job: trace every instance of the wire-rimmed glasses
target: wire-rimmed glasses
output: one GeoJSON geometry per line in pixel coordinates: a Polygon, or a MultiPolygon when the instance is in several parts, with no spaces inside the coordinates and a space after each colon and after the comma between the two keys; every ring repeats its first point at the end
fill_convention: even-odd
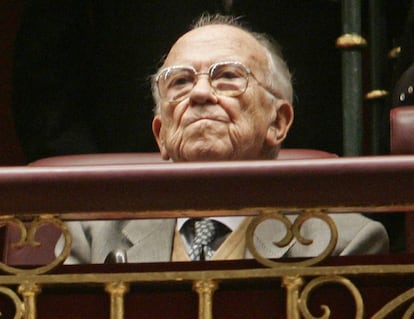
{"type": "Polygon", "coordinates": [[[235,97],[244,93],[248,86],[249,76],[252,76],[260,86],[273,95],[279,98],[279,95],[275,93],[267,87],[259,82],[251,71],[239,61],[226,61],[212,64],[209,68],[207,72],[198,72],[193,66],[184,66],[180,65],[167,67],[161,70],[156,77],[157,88],[161,99],[170,103],[177,103],[188,97],[196,84],[200,75],[206,75],[212,88],[217,95],[221,95],[235,97]]]}

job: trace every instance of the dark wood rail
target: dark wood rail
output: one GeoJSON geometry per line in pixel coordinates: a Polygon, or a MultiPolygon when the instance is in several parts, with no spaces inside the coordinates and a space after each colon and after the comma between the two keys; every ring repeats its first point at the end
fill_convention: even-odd
{"type": "Polygon", "coordinates": [[[197,163],[183,163],[64,167],[0,167],[0,214],[61,213],[63,219],[90,218],[113,218],[128,217],[138,213],[142,216],[170,216],[172,210],[203,210],[207,215],[211,211],[225,210],[224,214],[229,214],[228,210],[247,210],[258,207],[273,207],[294,209],[311,207],[361,211],[408,210],[414,207],[413,187],[414,183],[414,156],[408,155],[384,156],[316,159],[312,160],[197,163]],[[99,216],[93,212],[102,212],[99,216]],[[125,213],[112,214],[116,211],[125,213]]]}

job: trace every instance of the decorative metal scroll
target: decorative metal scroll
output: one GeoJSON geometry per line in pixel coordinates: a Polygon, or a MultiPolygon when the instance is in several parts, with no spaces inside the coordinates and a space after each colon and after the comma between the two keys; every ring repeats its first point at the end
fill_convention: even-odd
{"type": "Polygon", "coordinates": [[[258,216],[253,219],[246,232],[246,243],[249,250],[257,261],[268,267],[277,267],[289,265],[302,266],[309,266],[314,265],[322,261],[331,255],[335,248],[338,240],[338,233],[336,225],[330,216],[320,210],[306,210],[299,214],[292,224],[291,220],[286,215],[279,211],[264,211],[258,216]],[[261,255],[254,245],[254,235],[258,226],[264,222],[270,220],[276,220],[282,223],[286,229],[286,234],[280,241],[273,243],[275,245],[279,247],[285,247],[291,243],[295,239],[303,245],[311,245],[314,241],[311,239],[304,238],[301,233],[301,228],[304,223],[311,218],[319,219],[326,223],[330,232],[330,239],[325,248],[319,255],[302,261],[294,262],[277,262],[261,255]]]}
{"type": "Polygon", "coordinates": [[[23,269],[15,267],[2,263],[0,263],[0,269],[6,273],[15,274],[23,274],[27,275],[42,274],[48,272],[64,262],[65,259],[69,256],[72,243],[72,237],[66,225],[60,220],[51,215],[43,215],[35,216],[33,220],[28,224],[13,216],[0,216],[0,223],[12,225],[18,228],[20,232],[20,240],[12,245],[17,248],[29,245],[36,248],[42,244],[35,240],[35,236],[40,226],[46,224],[51,224],[58,228],[62,233],[65,240],[65,244],[60,254],[51,263],[34,268],[28,269],[23,269]]]}
{"type": "MultiPolygon", "coordinates": [[[[2,294],[10,298],[12,301],[15,307],[15,313],[13,319],[18,319],[22,318],[25,312],[25,309],[24,304],[17,294],[14,291],[7,287],[0,286],[0,294],[2,294]]],[[[1,308],[0,310],[0,317],[2,317],[1,308]]]]}
{"type": "MultiPolygon", "coordinates": [[[[373,314],[372,319],[381,319],[386,318],[386,316],[390,314],[396,309],[411,299],[414,299],[414,288],[413,288],[400,295],[395,298],[382,307],[380,311],[378,311],[374,316],[373,314]]],[[[409,319],[413,317],[414,311],[414,301],[412,301],[412,302],[405,312],[402,318],[403,319],[409,319]]]]}
{"type": "MultiPolygon", "coordinates": [[[[338,233],[336,225],[330,215],[319,209],[301,211],[295,215],[289,215],[279,210],[263,210],[260,215],[253,218],[247,230],[246,237],[247,247],[255,258],[262,264],[271,268],[265,269],[254,269],[241,272],[237,270],[178,272],[159,274],[155,272],[144,274],[140,273],[130,274],[126,273],[100,274],[77,274],[47,275],[46,273],[62,263],[70,253],[72,237],[64,222],[52,215],[45,215],[34,216],[32,222],[25,222],[13,216],[0,216],[0,224],[10,224],[19,229],[20,233],[19,239],[14,245],[19,248],[28,245],[35,247],[41,244],[34,239],[40,226],[50,223],[61,231],[65,240],[65,245],[58,257],[50,264],[31,269],[20,269],[0,263],[0,269],[15,276],[0,276],[0,284],[18,286],[18,294],[8,287],[0,286],[0,293],[10,299],[14,306],[14,319],[37,319],[37,296],[41,293],[43,285],[56,286],[63,284],[86,284],[103,285],[110,297],[110,319],[123,319],[125,315],[124,298],[130,286],[149,281],[158,282],[169,281],[173,282],[185,280],[193,282],[193,288],[199,296],[199,319],[209,319],[213,318],[213,296],[222,280],[248,280],[252,278],[281,278],[286,291],[287,319],[331,319],[331,309],[326,305],[321,305],[322,315],[317,317],[309,309],[312,295],[319,287],[333,284],[345,287],[353,298],[355,306],[355,319],[362,319],[364,315],[364,304],[359,290],[349,279],[338,275],[337,269],[326,267],[306,267],[317,264],[331,255],[338,241],[338,233]],[[285,230],[280,239],[272,244],[281,247],[290,247],[294,240],[305,246],[313,243],[312,238],[305,238],[301,232],[302,228],[311,219],[318,219],[324,223],[329,234],[329,240],[321,253],[317,256],[298,261],[278,262],[261,255],[255,246],[254,239],[258,226],[271,219],[280,224],[280,228],[285,230]],[[307,283],[309,276],[316,277],[307,283]]],[[[408,319],[414,316],[414,287],[392,300],[382,307],[371,319],[385,319],[404,304],[409,304],[402,319],[408,319]]],[[[384,266],[375,266],[378,272],[384,273],[384,266]]],[[[352,270],[353,276],[364,273],[352,270]]]]}
{"type": "Polygon", "coordinates": [[[310,296],[314,290],[320,286],[331,284],[339,284],[347,288],[351,294],[354,299],[355,303],[356,312],[355,317],[357,319],[363,319],[364,307],[363,300],[359,291],[352,282],[348,279],[344,277],[338,276],[326,276],[316,278],[310,281],[303,289],[299,299],[299,308],[302,314],[305,319],[326,319],[330,318],[331,311],[328,306],[322,304],[321,308],[324,312],[322,316],[314,317],[310,312],[308,308],[308,301],[310,296]]]}

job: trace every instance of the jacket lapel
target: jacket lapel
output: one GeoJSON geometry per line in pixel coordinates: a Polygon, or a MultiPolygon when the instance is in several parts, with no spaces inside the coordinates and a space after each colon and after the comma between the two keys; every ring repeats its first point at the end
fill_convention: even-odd
{"type": "Polygon", "coordinates": [[[127,251],[127,257],[129,262],[151,262],[170,261],[171,255],[176,219],[138,219],[136,220],[131,220],[123,227],[122,232],[131,245],[131,246],[127,251]]]}
{"type": "Polygon", "coordinates": [[[111,220],[109,221],[87,221],[83,222],[83,227],[86,229],[86,233],[90,233],[90,238],[94,239],[91,243],[91,263],[103,263],[108,254],[112,251],[118,249],[125,249],[126,247],[123,238],[124,236],[120,233],[121,221],[115,220],[111,220]]]}

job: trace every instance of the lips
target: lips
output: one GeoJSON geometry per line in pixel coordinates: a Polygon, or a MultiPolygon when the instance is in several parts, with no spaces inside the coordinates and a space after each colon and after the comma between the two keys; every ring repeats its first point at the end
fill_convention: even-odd
{"type": "Polygon", "coordinates": [[[187,126],[197,122],[200,121],[206,120],[227,123],[229,122],[229,118],[226,116],[221,116],[207,115],[209,116],[204,115],[202,116],[191,116],[183,120],[184,127],[185,126],[187,126]]]}
{"type": "Polygon", "coordinates": [[[229,118],[227,114],[192,114],[185,117],[182,122],[185,126],[192,124],[199,121],[205,121],[203,120],[209,121],[213,121],[226,123],[230,122],[229,118]]]}

